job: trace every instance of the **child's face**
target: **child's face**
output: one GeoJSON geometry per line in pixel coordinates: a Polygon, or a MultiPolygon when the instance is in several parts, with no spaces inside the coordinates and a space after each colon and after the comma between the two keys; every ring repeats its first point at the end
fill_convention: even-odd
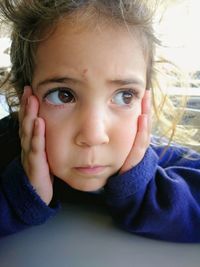
{"type": "Polygon", "coordinates": [[[132,35],[124,28],[103,27],[99,29],[93,29],[81,30],[65,22],[59,25],[54,34],[50,38],[39,45],[36,56],[36,65],[32,85],[34,93],[38,98],[40,103],[39,116],[45,120],[46,126],[46,149],[49,165],[52,173],[76,189],[86,191],[96,190],[104,186],[108,178],[120,169],[128,156],[136,136],[138,116],[141,112],[141,101],[145,91],[146,81],[146,69],[147,65],[141,45],[136,36],[132,35]]]}

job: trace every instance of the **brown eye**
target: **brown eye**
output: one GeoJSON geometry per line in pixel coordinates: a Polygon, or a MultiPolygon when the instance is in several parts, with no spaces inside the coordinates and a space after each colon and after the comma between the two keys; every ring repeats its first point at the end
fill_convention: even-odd
{"type": "Polygon", "coordinates": [[[63,103],[73,103],[74,101],[74,97],[71,92],[65,90],[62,90],[58,91],[58,96],[59,100],[63,103]]]}
{"type": "Polygon", "coordinates": [[[112,101],[113,103],[118,105],[121,106],[125,106],[131,104],[135,95],[134,96],[134,92],[133,92],[129,90],[130,91],[121,91],[116,93],[112,99],[112,101]]]}
{"type": "Polygon", "coordinates": [[[125,104],[130,104],[132,100],[133,96],[131,93],[124,92],[123,96],[123,100],[125,104]]]}
{"type": "Polygon", "coordinates": [[[57,88],[57,89],[50,90],[45,96],[44,99],[51,104],[56,105],[60,105],[69,103],[73,103],[75,102],[75,98],[71,91],[70,90],[61,88],[57,88]]]}

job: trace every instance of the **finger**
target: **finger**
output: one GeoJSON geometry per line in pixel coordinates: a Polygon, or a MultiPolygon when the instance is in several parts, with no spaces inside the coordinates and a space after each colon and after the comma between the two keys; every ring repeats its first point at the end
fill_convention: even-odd
{"type": "Polygon", "coordinates": [[[142,114],[149,114],[151,110],[151,94],[150,90],[146,90],[142,100],[142,114]]]}
{"type": "Polygon", "coordinates": [[[145,150],[148,145],[148,134],[149,136],[148,129],[148,115],[144,114],[143,114],[139,116],[138,121],[138,129],[134,144],[135,148],[135,149],[144,148],[145,148],[145,150]]]}
{"type": "MultiPolygon", "coordinates": [[[[30,147],[29,151],[28,152],[30,153],[26,153],[27,155],[31,153],[34,154],[36,154],[44,151],[45,149],[45,137],[44,139],[45,128],[43,119],[37,117],[34,121],[33,130],[30,147]]],[[[25,158],[24,152],[23,150],[23,155],[25,158]]],[[[33,163],[31,162],[30,162],[31,164],[33,163]]]]}
{"type": "Polygon", "coordinates": [[[31,152],[34,154],[43,154],[43,153],[45,150],[45,124],[42,118],[37,117],[34,121],[34,127],[32,139],[31,146],[31,152]]]}
{"type": "Polygon", "coordinates": [[[133,146],[125,162],[120,171],[120,173],[123,173],[127,171],[137,165],[143,158],[147,148],[149,144],[148,122],[148,116],[145,114],[143,114],[139,116],[138,121],[138,129],[133,146]]]}
{"type": "Polygon", "coordinates": [[[148,90],[146,90],[142,100],[141,109],[141,114],[138,118],[138,122],[137,133],[134,142],[133,146],[127,158],[120,171],[120,173],[122,173],[132,168],[138,164],[143,158],[148,147],[150,143],[151,122],[151,92],[148,90]]]}
{"type": "Polygon", "coordinates": [[[27,161],[29,168],[28,167],[29,178],[36,179],[33,177],[40,177],[41,175],[40,170],[40,166],[43,166],[43,159],[45,148],[45,137],[44,139],[45,128],[43,120],[40,118],[36,118],[34,121],[33,127],[33,131],[31,141],[29,152],[26,154],[27,158],[27,161]]]}
{"type": "Polygon", "coordinates": [[[47,159],[45,149],[45,124],[43,119],[41,118],[36,118],[34,122],[33,136],[31,142],[31,148],[29,154],[29,166],[31,166],[31,168],[29,168],[29,173],[32,184],[37,183],[41,184],[47,176],[50,183],[52,181],[51,180],[49,172],[49,168],[47,163],[47,159]],[[41,178],[43,181],[40,181],[41,178]]]}
{"type": "Polygon", "coordinates": [[[20,123],[23,119],[26,106],[27,100],[30,95],[32,95],[32,90],[30,86],[25,86],[24,89],[23,94],[20,101],[20,109],[18,115],[19,121],[20,123]]]}
{"type": "Polygon", "coordinates": [[[35,96],[31,95],[28,99],[25,110],[25,115],[23,120],[21,124],[21,143],[22,147],[25,151],[29,151],[30,148],[33,131],[34,125],[34,121],[37,117],[38,116],[39,104],[37,99],[35,96]]]}
{"type": "Polygon", "coordinates": [[[48,205],[52,197],[53,193],[52,183],[53,181],[51,178],[49,171],[45,149],[45,124],[43,119],[38,117],[37,117],[34,122],[33,134],[31,142],[31,148],[28,156],[29,176],[29,180],[36,191],[46,204],[48,205]]]}
{"type": "Polygon", "coordinates": [[[20,101],[20,109],[18,113],[19,127],[19,135],[21,138],[21,124],[25,115],[25,112],[27,101],[29,97],[32,93],[32,90],[30,86],[26,86],[25,85],[24,90],[22,97],[20,101]]]}
{"type": "Polygon", "coordinates": [[[142,101],[142,114],[147,114],[148,116],[148,132],[150,136],[151,130],[151,94],[150,90],[146,90],[142,101]]]}
{"type": "Polygon", "coordinates": [[[132,151],[132,155],[130,155],[130,161],[132,157],[134,161],[134,164],[137,164],[142,159],[149,144],[148,124],[148,116],[146,114],[140,115],[138,119],[138,129],[134,143],[132,151]]]}
{"type": "MultiPolygon", "coordinates": [[[[146,150],[150,144],[151,135],[151,116],[149,115],[143,114],[139,117],[138,124],[138,140],[136,139],[135,143],[138,144],[139,144],[139,142],[144,145],[144,149],[146,150]],[[140,135],[141,132],[141,137],[140,135]]],[[[137,136],[136,137],[137,139],[137,136]]]]}

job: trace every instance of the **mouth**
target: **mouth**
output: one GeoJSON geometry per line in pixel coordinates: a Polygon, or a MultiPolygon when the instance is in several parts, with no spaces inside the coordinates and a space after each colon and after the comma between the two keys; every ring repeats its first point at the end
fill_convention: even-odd
{"type": "Polygon", "coordinates": [[[74,169],[80,173],[85,174],[100,174],[105,171],[105,169],[109,166],[105,166],[97,165],[95,166],[85,166],[75,167],[74,169]]]}

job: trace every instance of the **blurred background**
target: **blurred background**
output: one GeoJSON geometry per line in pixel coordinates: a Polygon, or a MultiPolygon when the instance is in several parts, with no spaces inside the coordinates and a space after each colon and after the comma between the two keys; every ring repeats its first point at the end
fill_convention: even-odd
{"type": "Polygon", "coordinates": [[[162,42],[162,45],[158,48],[157,53],[158,61],[163,61],[161,60],[166,59],[170,62],[162,65],[160,75],[161,89],[163,93],[170,97],[171,100],[177,110],[179,109],[181,105],[185,106],[182,119],[177,123],[185,128],[194,132],[193,139],[196,143],[191,143],[191,147],[199,151],[200,151],[200,37],[198,28],[200,25],[200,0],[167,0],[161,2],[163,3],[157,13],[157,17],[155,23],[155,29],[159,38],[162,42]]]}

